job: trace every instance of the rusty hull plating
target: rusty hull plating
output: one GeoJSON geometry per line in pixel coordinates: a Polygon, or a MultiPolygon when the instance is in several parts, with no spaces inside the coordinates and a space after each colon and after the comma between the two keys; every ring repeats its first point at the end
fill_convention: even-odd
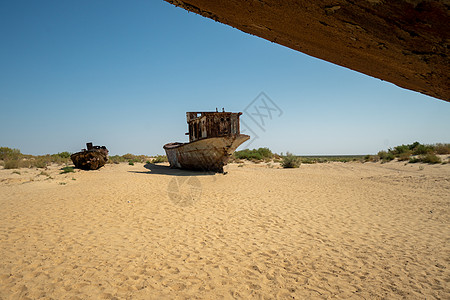
{"type": "Polygon", "coordinates": [[[85,170],[95,170],[105,165],[108,160],[108,156],[109,152],[105,146],[95,146],[91,143],[86,143],[87,149],[82,149],[82,151],[75,153],[71,155],[71,159],[75,166],[76,167],[85,170]]]}
{"type": "Polygon", "coordinates": [[[223,168],[227,163],[233,152],[243,143],[251,137],[247,135],[240,134],[239,118],[242,113],[220,112],[187,112],[186,115],[189,131],[186,135],[189,135],[189,143],[170,143],[163,146],[165,150],[171,167],[194,170],[209,171],[223,173],[223,168]]]}

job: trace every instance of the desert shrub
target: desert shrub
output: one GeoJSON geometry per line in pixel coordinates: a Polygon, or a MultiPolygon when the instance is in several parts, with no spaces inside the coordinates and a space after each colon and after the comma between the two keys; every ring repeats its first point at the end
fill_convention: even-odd
{"type": "Polygon", "coordinates": [[[410,150],[414,150],[416,147],[420,145],[420,143],[416,141],[413,143],[408,145],[408,146],[410,150]]]}
{"type": "Polygon", "coordinates": [[[378,162],[380,159],[381,158],[377,155],[366,155],[364,158],[364,162],[378,162]]]}
{"type": "Polygon", "coordinates": [[[40,156],[33,160],[29,160],[31,161],[31,167],[40,168],[45,168],[49,165],[51,161],[46,157],[44,156],[40,156]]]}
{"type": "Polygon", "coordinates": [[[137,163],[135,162],[144,163],[148,158],[148,157],[144,155],[135,155],[133,161],[133,162],[137,163]]]}
{"type": "Polygon", "coordinates": [[[122,158],[129,161],[129,160],[133,160],[135,157],[135,155],[128,153],[123,155],[122,154],[122,158]]]}
{"type": "Polygon", "coordinates": [[[19,168],[19,160],[17,159],[9,159],[4,161],[4,168],[7,169],[15,169],[19,168]]]}
{"type": "Polygon", "coordinates": [[[23,159],[19,160],[19,168],[32,168],[33,166],[33,159],[23,159]]]}
{"type": "Polygon", "coordinates": [[[134,166],[134,164],[133,160],[131,160],[127,163],[130,165],[134,166]]]}
{"type": "Polygon", "coordinates": [[[252,149],[253,150],[245,149],[240,151],[236,151],[234,154],[234,158],[239,159],[245,159],[253,161],[269,160],[273,158],[274,156],[272,152],[269,148],[265,147],[264,148],[252,149]]]}
{"type": "Polygon", "coordinates": [[[380,151],[378,154],[379,158],[384,162],[390,161],[395,157],[397,157],[399,161],[404,161],[409,160],[410,163],[423,162],[427,161],[431,161],[431,163],[438,163],[440,160],[438,156],[436,159],[436,154],[450,154],[450,144],[436,143],[438,144],[422,144],[417,141],[411,144],[396,146],[396,147],[388,149],[388,151],[380,151]],[[413,155],[415,157],[410,157],[413,155]]]}
{"type": "Polygon", "coordinates": [[[125,160],[122,156],[116,155],[112,156],[110,156],[108,160],[108,163],[115,164],[119,164],[121,162],[125,162],[125,160]]]}
{"type": "Polygon", "coordinates": [[[428,153],[428,154],[421,155],[419,156],[413,157],[408,161],[411,163],[417,163],[419,162],[433,164],[437,164],[442,162],[441,158],[436,155],[432,153],[428,153]]]}
{"type": "Polygon", "coordinates": [[[143,163],[151,158],[145,155],[136,155],[128,153],[121,156],[117,155],[111,156],[109,158],[108,163],[113,164],[117,164],[123,162],[128,162],[132,161],[134,163],[143,163]]]}
{"type": "Polygon", "coordinates": [[[399,145],[401,146],[397,146],[392,149],[390,149],[387,151],[393,154],[398,157],[399,156],[402,154],[406,153],[410,153],[411,151],[409,145],[399,145]]]}
{"type": "Polygon", "coordinates": [[[158,155],[153,159],[152,163],[158,163],[167,162],[168,160],[166,156],[164,155],[158,155]]]}
{"type": "Polygon", "coordinates": [[[63,170],[59,173],[62,174],[75,172],[73,167],[67,166],[65,167],[64,167],[60,170],[63,170]]]}
{"type": "Polygon", "coordinates": [[[434,149],[436,154],[444,155],[446,154],[450,154],[450,144],[445,144],[439,143],[435,145],[435,149],[434,149]]]}
{"type": "MultiPolygon", "coordinates": [[[[348,157],[341,157],[343,158],[338,158],[337,161],[340,162],[346,163],[352,161],[357,161],[357,159],[356,158],[348,157]]],[[[326,159],[324,160],[327,160],[323,162],[325,162],[329,161],[326,159]]]]}
{"type": "Polygon", "coordinates": [[[398,160],[401,161],[409,161],[410,157],[411,157],[411,153],[409,149],[408,152],[405,152],[398,155],[398,160]]]}
{"type": "Polygon", "coordinates": [[[299,167],[301,163],[300,158],[295,156],[292,154],[288,152],[287,151],[286,156],[284,156],[282,160],[281,165],[284,168],[297,168],[299,167]]]}
{"type": "Polygon", "coordinates": [[[301,158],[301,163],[308,164],[313,164],[317,163],[317,160],[310,158],[301,158]]]}
{"type": "Polygon", "coordinates": [[[417,146],[412,149],[413,155],[424,155],[429,153],[433,153],[434,149],[435,148],[431,145],[427,145],[419,144],[417,146]]]}
{"type": "Polygon", "coordinates": [[[380,159],[383,159],[387,156],[388,152],[383,150],[381,151],[379,151],[378,154],[377,154],[380,159]]]}
{"type": "Polygon", "coordinates": [[[122,158],[126,161],[139,162],[143,162],[146,157],[143,155],[136,155],[128,153],[123,155],[122,154],[122,158]]]}
{"type": "Polygon", "coordinates": [[[66,163],[68,159],[62,157],[57,154],[52,154],[54,155],[50,155],[42,157],[42,159],[46,161],[48,165],[52,163],[54,163],[60,165],[66,163]]]}
{"type": "Polygon", "coordinates": [[[259,152],[258,154],[254,148],[254,150],[244,149],[245,150],[237,151],[234,153],[234,157],[238,159],[257,160],[262,160],[263,157],[262,156],[259,152]]]}
{"type": "Polygon", "coordinates": [[[268,159],[266,158],[270,159],[273,158],[273,154],[271,150],[269,148],[265,147],[261,148],[258,148],[257,150],[258,154],[259,152],[263,158],[268,159]]]}
{"type": "Polygon", "coordinates": [[[6,147],[0,147],[0,160],[18,160],[22,155],[19,149],[14,149],[6,147]]]}
{"type": "Polygon", "coordinates": [[[378,153],[378,157],[384,162],[392,161],[395,157],[393,153],[391,152],[383,151],[379,151],[378,153]]]}
{"type": "Polygon", "coordinates": [[[70,158],[71,154],[70,152],[65,151],[57,154],[55,155],[58,156],[61,158],[70,158]]]}
{"type": "Polygon", "coordinates": [[[428,153],[430,154],[426,154],[420,157],[421,161],[425,163],[434,164],[440,163],[442,162],[441,158],[435,155],[436,154],[428,153]]]}

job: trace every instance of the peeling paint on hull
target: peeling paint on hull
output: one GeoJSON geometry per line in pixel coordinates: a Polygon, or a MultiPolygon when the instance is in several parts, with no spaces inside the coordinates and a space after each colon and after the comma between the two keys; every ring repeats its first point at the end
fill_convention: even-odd
{"type": "Polygon", "coordinates": [[[206,171],[211,171],[223,173],[223,168],[227,163],[231,155],[239,146],[251,137],[247,135],[240,134],[230,136],[207,138],[188,143],[171,143],[163,145],[171,167],[176,168],[206,171]]]}

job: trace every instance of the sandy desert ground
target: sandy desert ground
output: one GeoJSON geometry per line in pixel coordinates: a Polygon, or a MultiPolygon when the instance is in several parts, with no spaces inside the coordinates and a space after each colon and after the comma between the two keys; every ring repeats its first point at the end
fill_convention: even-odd
{"type": "Polygon", "coordinates": [[[0,170],[0,299],[225,299],[242,298],[275,299],[337,298],[346,299],[450,299],[450,165],[407,164],[391,162],[386,164],[374,163],[331,163],[303,165],[298,169],[287,169],[251,164],[228,166],[228,175],[197,173],[170,169],[164,165],[122,164],[108,165],[99,170],[61,174],[57,166],[45,171],[34,169],[0,170]]]}

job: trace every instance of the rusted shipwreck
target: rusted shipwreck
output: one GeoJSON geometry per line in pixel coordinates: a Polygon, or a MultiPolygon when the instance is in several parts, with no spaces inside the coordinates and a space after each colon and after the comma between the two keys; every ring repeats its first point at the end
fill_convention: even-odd
{"type": "Polygon", "coordinates": [[[91,143],[86,143],[87,149],[82,149],[82,151],[75,153],[71,155],[71,159],[75,166],[76,167],[85,170],[95,170],[105,165],[108,160],[108,154],[109,152],[105,146],[95,146],[91,143]]]}
{"type": "Polygon", "coordinates": [[[214,112],[187,112],[186,114],[189,131],[186,135],[189,135],[189,143],[169,143],[164,146],[169,163],[172,168],[176,168],[223,173],[223,167],[227,164],[229,159],[232,154],[239,146],[251,137],[240,133],[240,127],[239,118],[242,113],[223,112],[214,112]]]}

